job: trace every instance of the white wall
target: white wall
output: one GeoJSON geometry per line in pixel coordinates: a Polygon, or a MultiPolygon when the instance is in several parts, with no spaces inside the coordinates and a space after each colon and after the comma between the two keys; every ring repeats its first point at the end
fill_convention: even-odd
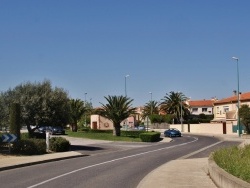
{"type": "MultiPolygon", "coordinates": [[[[199,124],[190,124],[190,133],[197,133],[214,134],[223,134],[223,124],[221,123],[203,123],[199,124]]],[[[231,121],[229,124],[229,121],[226,125],[226,134],[234,134],[236,135],[238,133],[233,133],[233,129],[232,127],[233,123],[231,121]]],[[[182,128],[181,124],[172,124],[171,123],[170,128],[177,128],[178,130],[182,130],[182,128]]],[[[183,124],[183,133],[188,132],[188,124],[183,124]]]]}

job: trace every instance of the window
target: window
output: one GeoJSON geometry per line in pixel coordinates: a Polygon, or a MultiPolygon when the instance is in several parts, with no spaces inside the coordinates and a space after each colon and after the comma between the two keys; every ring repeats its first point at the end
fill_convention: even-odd
{"type": "Polygon", "coordinates": [[[207,108],[202,108],[202,112],[207,112],[207,108]]]}
{"type": "Polygon", "coordinates": [[[197,112],[198,110],[198,108],[192,108],[192,112],[197,112]]]}
{"type": "Polygon", "coordinates": [[[216,112],[217,110],[217,114],[219,114],[219,108],[218,106],[216,112]]]}
{"type": "Polygon", "coordinates": [[[225,113],[229,111],[229,106],[223,106],[223,113],[225,113]]]}

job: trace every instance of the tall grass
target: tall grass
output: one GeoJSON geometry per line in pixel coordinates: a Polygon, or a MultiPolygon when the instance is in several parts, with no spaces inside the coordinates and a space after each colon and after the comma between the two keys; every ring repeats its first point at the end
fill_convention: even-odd
{"type": "Polygon", "coordinates": [[[217,165],[229,173],[245,181],[250,183],[250,145],[246,145],[246,146],[241,148],[236,146],[231,147],[218,150],[213,153],[213,158],[217,165]]]}

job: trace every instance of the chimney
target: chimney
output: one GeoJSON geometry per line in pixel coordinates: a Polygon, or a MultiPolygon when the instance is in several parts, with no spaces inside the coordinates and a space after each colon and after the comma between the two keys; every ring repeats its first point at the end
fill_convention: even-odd
{"type": "Polygon", "coordinates": [[[236,96],[237,95],[237,91],[235,90],[233,90],[233,95],[236,96]]]}

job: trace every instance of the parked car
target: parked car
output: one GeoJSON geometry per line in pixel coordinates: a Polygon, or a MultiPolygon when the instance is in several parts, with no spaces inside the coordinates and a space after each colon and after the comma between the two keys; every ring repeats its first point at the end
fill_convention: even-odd
{"type": "Polygon", "coordinates": [[[51,126],[44,125],[40,125],[36,128],[38,129],[34,132],[37,132],[41,134],[46,134],[47,131],[51,132],[51,126]]]}
{"type": "Polygon", "coordinates": [[[55,126],[51,127],[51,130],[52,134],[60,134],[64,135],[65,133],[65,131],[63,127],[59,126],[55,126]]]}
{"type": "Polygon", "coordinates": [[[164,136],[167,137],[180,137],[183,135],[181,133],[178,129],[174,128],[170,128],[172,129],[168,129],[164,131],[164,136]]]}
{"type": "Polygon", "coordinates": [[[144,125],[140,125],[134,128],[137,130],[141,130],[144,131],[145,130],[145,126],[144,125]]]}
{"type": "Polygon", "coordinates": [[[36,132],[40,134],[46,134],[46,132],[50,132],[52,134],[65,134],[65,131],[63,127],[59,126],[51,126],[45,125],[41,125],[39,126],[38,127],[38,128],[36,132]]]}

